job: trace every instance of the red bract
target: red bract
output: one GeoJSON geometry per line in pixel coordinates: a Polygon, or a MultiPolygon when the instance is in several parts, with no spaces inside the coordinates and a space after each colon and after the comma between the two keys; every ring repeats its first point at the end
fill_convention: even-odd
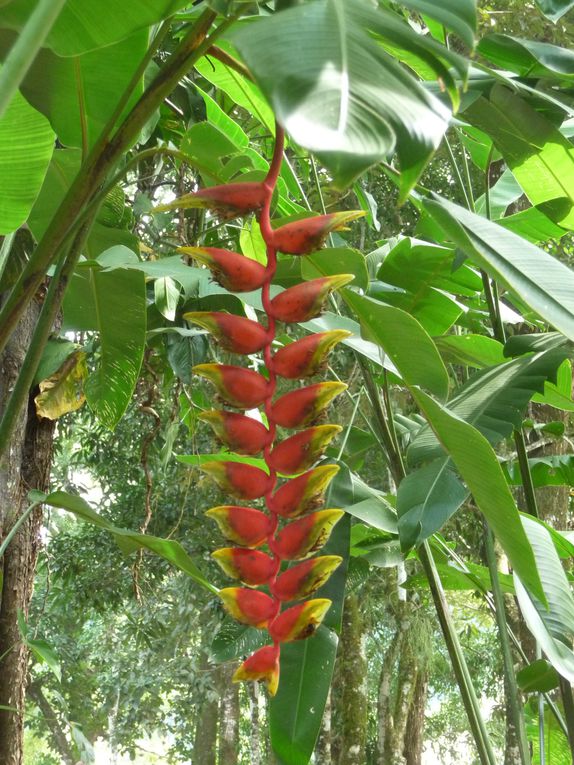
{"type": "Polygon", "coordinates": [[[312,594],[323,585],[342,561],[341,556],[321,556],[306,560],[292,567],[277,577],[276,581],[272,586],[272,594],[282,601],[299,600],[307,597],[312,594]]]}
{"type": "Polygon", "coordinates": [[[277,609],[276,601],[266,594],[256,590],[236,587],[220,589],[219,595],[226,610],[237,620],[251,626],[262,628],[267,626],[269,619],[275,616],[277,609]]]}
{"type": "Polygon", "coordinates": [[[303,219],[285,225],[277,229],[273,233],[272,243],[276,250],[289,254],[296,255],[308,254],[322,247],[328,236],[331,232],[345,228],[345,224],[366,214],[362,211],[345,211],[303,219]]]}
{"type": "Polygon", "coordinates": [[[255,455],[261,452],[270,441],[270,434],[263,424],[248,416],[221,410],[210,410],[199,415],[199,419],[209,423],[220,440],[231,450],[240,454],[255,455]]]}
{"type": "Polygon", "coordinates": [[[273,358],[273,369],[276,374],[289,379],[300,379],[314,375],[326,365],[328,355],[335,345],[350,336],[351,332],[344,330],[333,330],[327,332],[311,334],[304,338],[288,345],[279,350],[273,358]]]}
{"type": "Polygon", "coordinates": [[[216,281],[228,291],[240,293],[252,291],[260,288],[266,280],[267,273],[264,265],[239,253],[218,248],[202,247],[181,247],[177,250],[190,255],[210,269],[216,281]]]}
{"type": "Polygon", "coordinates": [[[327,599],[314,599],[287,609],[269,624],[269,632],[274,641],[281,643],[305,639],[313,635],[321,623],[332,602],[327,599]]]}
{"type": "Polygon", "coordinates": [[[340,275],[318,278],[289,288],[275,297],[271,302],[271,315],[278,320],[288,323],[305,322],[319,315],[322,311],[326,300],[330,292],[340,288],[354,279],[353,275],[344,274],[340,275]]]}
{"type": "Polygon", "coordinates": [[[256,509],[237,506],[219,506],[206,511],[205,515],[215,520],[224,536],[231,541],[249,548],[259,547],[266,540],[271,531],[271,518],[264,513],[256,509]]]}
{"type": "Polygon", "coordinates": [[[245,500],[253,500],[262,497],[272,488],[273,480],[270,476],[262,470],[251,465],[230,461],[212,461],[201,464],[201,469],[212,477],[218,484],[222,490],[234,497],[245,500]]]}
{"type": "Polygon", "coordinates": [[[208,330],[219,342],[224,349],[237,354],[244,355],[255,353],[268,344],[268,330],[256,321],[235,315],[221,312],[191,312],[184,314],[183,318],[208,330]]]}
{"type": "Polygon", "coordinates": [[[274,448],[268,458],[268,465],[281,474],[293,474],[300,473],[308,469],[317,461],[333,438],[343,429],[337,425],[321,425],[300,432],[283,441],[274,448]]]}
{"type": "Polygon", "coordinates": [[[344,514],[343,510],[333,509],[318,511],[298,520],[293,521],[284,527],[269,543],[273,552],[282,560],[296,560],[306,558],[322,547],[328,539],[334,526],[344,514]]]}
{"type": "Polygon", "coordinates": [[[245,182],[214,186],[184,195],[168,203],[154,207],[154,213],[178,209],[200,208],[213,210],[224,218],[232,218],[258,211],[262,208],[265,201],[266,192],[262,183],[245,182]]]}
{"type": "Polygon", "coordinates": [[[244,583],[251,586],[256,586],[266,584],[276,572],[277,568],[274,559],[261,551],[242,548],[223,548],[213,552],[212,556],[226,573],[232,578],[239,579],[244,583]]]}
{"type": "Polygon", "coordinates": [[[301,388],[284,395],[274,402],[271,412],[271,416],[276,424],[282,427],[292,429],[306,427],[311,425],[318,421],[331,401],[348,387],[346,384],[337,382],[324,382],[301,388]]]}
{"type": "Polygon", "coordinates": [[[245,660],[236,671],[233,677],[233,682],[244,681],[264,681],[271,696],[275,695],[278,687],[280,670],[279,664],[280,650],[278,645],[266,646],[258,650],[245,660]]]}
{"type": "Polygon", "coordinates": [[[272,513],[287,518],[294,518],[316,509],[323,504],[324,495],[330,482],[339,471],[338,465],[326,465],[317,467],[295,478],[285,482],[273,495],[268,502],[268,506],[272,513]]]}
{"type": "Polygon", "coordinates": [[[216,364],[201,364],[193,367],[192,372],[207,379],[215,385],[222,399],[227,403],[240,409],[252,409],[262,404],[270,394],[271,390],[268,381],[260,374],[251,370],[232,365],[216,364]]]}

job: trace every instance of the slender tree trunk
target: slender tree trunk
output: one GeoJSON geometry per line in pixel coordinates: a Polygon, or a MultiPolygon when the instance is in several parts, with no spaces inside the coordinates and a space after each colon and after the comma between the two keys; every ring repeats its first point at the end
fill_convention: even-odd
{"type": "Polygon", "coordinates": [[[367,696],[367,667],[365,651],[365,637],[363,617],[361,612],[358,595],[350,594],[345,599],[341,640],[339,647],[340,677],[342,690],[341,699],[341,738],[338,765],[365,765],[368,703],[367,696]]]}
{"type": "Polygon", "coordinates": [[[321,765],[332,765],[332,757],[331,734],[332,730],[331,725],[331,692],[329,692],[326,703],[321,727],[315,751],[315,762],[321,765]]]}
{"type": "Polygon", "coordinates": [[[402,647],[404,632],[399,626],[384,657],[379,678],[377,713],[377,748],[376,761],[377,765],[385,765],[385,755],[388,740],[392,733],[393,721],[391,713],[392,703],[392,686],[396,663],[402,647]]]}
{"type": "Polygon", "coordinates": [[[41,712],[45,722],[50,732],[53,744],[60,755],[62,759],[63,765],[73,765],[76,761],[73,754],[72,748],[66,736],[64,728],[61,725],[56,712],[46,697],[40,684],[36,682],[32,682],[28,687],[27,692],[28,697],[37,705],[41,712]]]}
{"type": "Polygon", "coordinates": [[[250,704],[250,712],[251,728],[249,740],[250,746],[250,765],[261,765],[261,737],[259,713],[259,690],[258,683],[248,683],[248,689],[250,704]]]}
{"type": "MultiPolygon", "coordinates": [[[[17,620],[20,611],[26,619],[31,595],[38,548],[42,512],[39,508],[27,518],[9,545],[0,564],[3,577],[0,596],[0,762],[4,765],[23,765],[23,724],[28,652],[20,636],[17,620]]],[[[4,539],[28,505],[27,493],[31,489],[47,490],[51,457],[53,423],[47,420],[38,421],[32,403],[20,413],[10,446],[0,463],[0,541],[4,539]]],[[[0,359],[0,415],[4,411],[9,394],[17,377],[39,313],[38,304],[31,303],[0,359]]],[[[26,233],[19,235],[14,247],[27,248],[26,233]]]]}
{"type": "MultiPolygon", "coordinates": [[[[193,750],[193,765],[216,765],[217,755],[217,734],[218,712],[218,694],[214,688],[207,690],[203,699],[200,703],[197,716],[193,750]]],[[[208,666],[207,659],[203,658],[202,669],[207,670],[208,666]]]]}
{"type": "Polygon", "coordinates": [[[233,667],[221,667],[222,690],[219,709],[219,760],[218,765],[238,765],[239,749],[239,721],[240,713],[239,690],[237,683],[232,683],[233,667]]]}
{"type": "Polygon", "coordinates": [[[420,669],[417,675],[414,692],[408,718],[404,743],[405,765],[421,765],[424,740],[424,732],[425,712],[428,689],[428,671],[426,667],[420,669]]]}
{"type": "Polygon", "coordinates": [[[389,738],[388,765],[404,765],[405,761],[404,752],[404,745],[410,709],[414,695],[416,679],[416,668],[407,637],[399,664],[397,683],[398,683],[393,720],[392,734],[389,738]]]}

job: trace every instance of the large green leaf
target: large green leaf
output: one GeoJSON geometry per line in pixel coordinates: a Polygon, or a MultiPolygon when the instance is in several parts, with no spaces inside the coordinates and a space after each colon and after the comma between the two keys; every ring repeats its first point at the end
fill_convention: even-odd
{"type": "Polygon", "coordinates": [[[553,21],[557,21],[572,8],[574,7],[574,0],[535,0],[540,9],[544,14],[546,16],[553,21]]]}
{"type": "MultiPolygon", "coordinates": [[[[40,51],[21,86],[22,93],[34,107],[47,116],[61,143],[71,147],[82,147],[82,132],[84,128],[87,147],[92,146],[115,108],[118,99],[132,78],[147,49],[148,35],[145,29],[116,44],[78,56],[63,58],[46,49],[40,51]]],[[[0,35],[0,52],[4,53],[10,47],[13,35],[2,31],[0,35]]],[[[134,90],[124,109],[124,114],[132,107],[142,91],[141,82],[134,90]]]]}
{"type": "MultiPolygon", "coordinates": [[[[391,25],[397,25],[397,16],[375,9],[365,0],[317,0],[265,18],[250,22],[233,35],[233,39],[263,92],[271,103],[278,119],[297,143],[314,152],[328,168],[339,185],[346,185],[368,167],[387,156],[396,146],[401,164],[403,194],[412,187],[443,135],[448,121],[448,110],[430,94],[377,44],[368,31],[387,37],[391,25]]],[[[423,38],[411,32],[411,47],[420,46],[423,38]]],[[[442,65],[442,61],[429,50],[428,55],[442,65]]]]}
{"type": "Polygon", "coordinates": [[[94,511],[90,505],[80,497],[61,491],[57,491],[42,497],[43,504],[71,512],[78,517],[90,523],[111,533],[119,547],[126,553],[130,553],[139,549],[147,549],[155,553],[175,566],[212,593],[217,593],[217,588],[210,584],[179,542],[130,531],[115,526],[109,521],[94,511]]]}
{"type": "Polygon", "coordinates": [[[482,289],[481,279],[471,268],[463,264],[454,270],[454,252],[451,248],[443,247],[406,236],[397,243],[385,257],[377,273],[377,277],[383,284],[372,283],[369,294],[406,311],[416,318],[431,335],[440,335],[447,331],[462,313],[464,307],[450,296],[459,295],[472,297],[482,289]],[[394,289],[389,289],[384,285],[391,285],[394,289]]]}
{"type": "Polygon", "coordinates": [[[468,496],[468,492],[457,476],[450,459],[445,458],[434,461],[411,473],[400,483],[397,495],[397,506],[399,537],[403,551],[419,545],[426,539],[441,528],[444,524],[459,508],[468,496]]]}
{"type": "Polygon", "coordinates": [[[64,313],[67,328],[79,330],[97,331],[99,335],[99,358],[96,368],[88,378],[85,388],[87,401],[102,423],[110,428],[115,427],[128,405],[134,390],[143,358],[146,334],[146,307],[145,278],[143,273],[135,270],[119,269],[110,272],[103,271],[99,265],[91,264],[77,269],[64,301],[64,313]]]}
{"type": "Polygon", "coordinates": [[[533,552],[521,522],[519,513],[494,451],[479,431],[442,406],[417,387],[412,387],[411,392],[444,448],[451,458],[472,494],[476,504],[486,518],[507,556],[511,565],[530,591],[534,593],[543,601],[544,596],[533,552]]]}
{"type": "Polygon", "coordinates": [[[195,68],[203,77],[229,96],[234,102],[243,108],[269,130],[274,130],[274,116],[272,111],[262,95],[257,85],[251,82],[241,75],[218,60],[204,57],[195,64],[195,68]]]}
{"type": "Polygon", "coordinates": [[[488,367],[504,363],[508,360],[504,355],[502,344],[490,337],[474,334],[466,334],[462,335],[447,335],[443,337],[434,338],[436,345],[446,361],[476,368],[488,367]]]}
{"type": "Polygon", "coordinates": [[[352,286],[367,289],[369,280],[364,256],[357,250],[347,247],[338,247],[336,248],[327,248],[302,259],[301,268],[302,280],[307,280],[322,276],[327,276],[347,273],[355,275],[352,286]]]}
{"type": "Polygon", "coordinates": [[[425,15],[439,22],[445,27],[457,33],[462,40],[471,48],[473,47],[477,21],[475,0],[400,0],[401,4],[417,12],[425,15]]]}
{"type": "MultiPolygon", "coordinates": [[[[545,383],[549,379],[554,379],[558,368],[564,359],[565,351],[561,349],[554,349],[542,353],[520,357],[511,361],[482,370],[472,375],[449,402],[449,411],[477,428],[488,441],[494,445],[510,435],[514,428],[521,428],[524,411],[535,392],[543,392],[545,383]]],[[[414,464],[441,456],[442,451],[436,437],[428,426],[420,430],[408,450],[408,460],[414,464]]]]}
{"type": "Polygon", "coordinates": [[[54,134],[46,118],[28,104],[20,94],[16,93],[0,121],[0,177],[2,181],[0,188],[0,235],[9,233],[17,229],[27,218],[41,188],[54,148],[54,134]]]}
{"type": "MultiPolygon", "coordinates": [[[[170,15],[180,8],[188,4],[188,0],[126,0],[120,4],[115,0],[98,0],[94,3],[83,0],[68,0],[47,37],[46,46],[53,49],[59,56],[73,56],[99,48],[106,47],[127,37],[135,31],[149,26],[170,15]]],[[[12,0],[2,11],[0,22],[2,26],[20,31],[37,3],[37,0],[12,0]]]]}
{"type": "MultiPolygon", "coordinates": [[[[558,486],[563,485],[574,486],[574,455],[570,454],[554,455],[529,459],[529,468],[533,483],[535,488],[550,486],[558,486]]],[[[522,485],[522,479],[519,464],[514,461],[503,463],[503,469],[509,482],[513,485],[522,485]]]]}
{"type": "MultiPolygon", "coordinates": [[[[491,90],[490,101],[484,98],[476,99],[465,112],[465,116],[472,124],[486,132],[492,139],[516,177],[532,204],[537,205],[559,198],[568,198],[574,204],[574,147],[555,126],[523,100],[504,87],[497,85],[491,90]]],[[[557,222],[568,228],[574,226],[574,213],[570,208],[565,217],[557,222]]]]}
{"type": "Polygon", "coordinates": [[[545,242],[551,239],[559,239],[566,234],[565,229],[558,225],[554,220],[563,220],[570,208],[570,203],[568,199],[561,198],[543,204],[539,206],[533,206],[527,209],[499,219],[499,224],[530,242],[536,243],[545,242]]]}
{"type": "Polygon", "coordinates": [[[574,53],[566,48],[543,42],[518,38],[503,34],[491,34],[482,38],[478,46],[478,51],[495,64],[503,69],[515,72],[521,76],[536,77],[549,77],[570,79],[574,78],[574,53]]]}
{"type": "MultiPolygon", "coordinates": [[[[322,553],[340,555],[344,561],[320,590],[317,596],[331,599],[333,604],[327,613],[323,624],[313,638],[302,641],[284,644],[281,649],[281,678],[277,696],[271,700],[269,711],[270,734],[272,747],[280,765],[307,765],[314,749],[330,687],[338,641],[337,634],[340,630],[350,541],[350,518],[347,516],[338,523],[322,553]]],[[[344,507],[349,497],[353,495],[353,484],[351,474],[343,467],[332,483],[327,497],[328,507],[344,507]]]]}
{"type": "Polygon", "coordinates": [[[435,345],[422,326],[412,317],[400,309],[386,305],[370,298],[359,295],[346,288],[342,293],[345,301],[354,312],[367,334],[367,338],[379,344],[397,368],[407,384],[419,385],[430,391],[440,399],[445,400],[448,394],[449,383],[447,371],[435,345]]]}
{"type": "Polygon", "coordinates": [[[536,558],[536,563],[540,576],[547,606],[541,603],[538,596],[521,577],[518,571],[515,572],[515,586],[519,605],[526,624],[557,671],[571,682],[574,682],[574,654],[572,647],[574,636],[574,600],[570,585],[550,534],[544,525],[532,518],[523,517],[522,522],[536,558]]]}
{"type": "Polygon", "coordinates": [[[432,198],[421,201],[424,207],[442,227],[450,238],[463,250],[468,257],[490,273],[490,275],[512,292],[544,319],[569,338],[574,341],[574,274],[570,269],[548,253],[498,225],[476,215],[434,194],[432,198]]]}

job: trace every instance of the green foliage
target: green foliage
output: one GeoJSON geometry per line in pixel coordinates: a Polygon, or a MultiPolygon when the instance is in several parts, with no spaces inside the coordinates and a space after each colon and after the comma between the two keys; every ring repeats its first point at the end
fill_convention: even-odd
{"type": "MultiPolygon", "coordinates": [[[[86,156],[113,114],[117,127],[142,104],[143,79],[162,81],[179,41],[191,30],[201,11],[181,2],[102,2],[91,10],[79,0],[68,0],[0,124],[0,233],[26,224],[40,247],[18,258],[8,247],[1,302],[24,266],[32,268],[43,248],[54,248],[40,275],[65,255],[81,221],[89,226],[63,301],[63,336],[47,344],[35,383],[52,375],[75,351],[86,355],[90,376],[84,389],[97,420],[88,410],[59,421],[56,483],[66,489],[49,495],[48,534],[26,641],[34,654],[33,678],[41,684],[70,743],[115,734],[117,748],[134,756],[137,739],[151,729],[173,737],[166,762],[192,760],[199,699],[221,694],[218,665],[240,659],[261,643],[258,631],[228,624],[212,597],[223,580],[206,555],[216,536],[199,511],[224,499],[196,470],[206,458],[259,462],[214,448],[196,415],[212,406],[211,393],[190,374],[193,364],[206,360],[237,362],[181,319],[185,311],[215,309],[255,317],[262,308],[259,294],[230,295],[176,248],[181,245],[227,247],[264,261],[257,222],[238,224],[204,211],[149,215],[155,204],[212,183],[262,179],[268,167],[276,114],[290,135],[273,206],[283,221],[358,204],[367,217],[308,258],[281,257],[275,291],[325,274],[351,273],[355,279],[327,312],[302,326],[282,326],[281,343],[310,332],[346,327],[354,334],[338,348],[325,375],[349,382],[349,394],[332,408],[346,435],[327,455],[347,461],[329,501],[349,511],[325,551],[344,555],[350,575],[341,567],[323,592],[335,602],[316,638],[284,649],[281,689],[268,712],[271,746],[282,765],[305,765],[312,757],[333,672],[344,592],[360,593],[367,627],[369,725],[368,762],[375,762],[376,701],[384,657],[401,622],[404,571],[408,602],[429,618],[434,585],[421,568],[416,547],[429,541],[479,695],[502,699],[500,653],[485,606],[493,585],[482,555],[482,536],[468,502],[483,513],[514,570],[520,610],[549,659],[523,668],[517,677],[525,692],[554,689],[558,673],[574,677],[570,646],[574,632],[571,580],[562,570],[574,552],[567,538],[519,514],[511,488],[574,486],[573,458],[558,447],[571,436],[572,374],[565,337],[574,340],[572,125],[570,103],[573,55],[560,44],[570,28],[566,19],[555,28],[511,0],[481,3],[477,63],[464,90],[477,24],[473,0],[330,1],[255,3],[214,0],[206,5],[230,19],[231,32],[158,100],[134,120],[124,157],[107,162],[112,139],[89,166],[86,156]],[[146,59],[152,27],[175,13],[152,61],[146,59]],[[528,472],[508,439],[521,431],[527,415],[528,472]],[[79,495],[101,491],[97,514],[79,495]],[[421,178],[410,205],[397,209],[395,183],[402,203],[421,178]],[[71,187],[85,195],[70,209],[71,187]],[[62,506],[89,523],[70,522],[62,506]],[[498,289],[484,293],[488,276],[498,289]]],[[[440,635],[426,631],[433,646],[427,731],[439,759],[468,731],[440,635]]],[[[31,12],[33,0],[1,2],[0,54],[3,58],[31,12]]],[[[547,761],[561,762],[567,745],[553,718],[545,717],[547,761]]],[[[541,12],[556,22],[573,6],[569,0],[539,0],[541,12]]],[[[393,693],[399,694],[408,656],[405,650],[391,672],[393,693]]],[[[246,742],[251,730],[244,697],[240,762],[250,762],[246,742]]],[[[488,729],[501,751],[502,713],[495,707],[488,729]]],[[[536,720],[529,717],[528,734],[539,762],[536,720]]],[[[493,579],[506,594],[516,590],[510,575],[493,579]]],[[[31,725],[44,736],[51,736],[37,709],[31,725]]]]}
{"type": "Polygon", "coordinates": [[[29,105],[20,94],[16,94],[5,114],[0,119],[0,174],[3,180],[0,196],[0,234],[7,234],[17,229],[27,218],[41,188],[53,151],[54,135],[46,119],[29,105]]]}

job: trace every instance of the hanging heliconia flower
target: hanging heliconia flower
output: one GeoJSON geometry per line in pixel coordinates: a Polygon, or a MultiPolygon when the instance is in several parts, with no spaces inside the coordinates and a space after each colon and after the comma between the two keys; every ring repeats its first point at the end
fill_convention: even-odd
{"type": "Polygon", "coordinates": [[[211,270],[215,279],[229,291],[240,293],[260,289],[263,308],[267,317],[266,326],[249,319],[215,311],[199,311],[185,314],[186,319],[208,330],[225,350],[241,355],[262,352],[269,378],[244,367],[221,364],[200,364],[192,370],[215,385],[220,400],[240,413],[214,409],[199,416],[211,426],[218,439],[233,452],[254,456],[262,453],[267,470],[234,461],[212,461],[201,466],[230,497],[249,502],[263,498],[267,511],[238,505],[218,506],[207,511],[206,515],[216,521],[223,535],[236,547],[223,547],[212,554],[226,574],[243,585],[224,588],[218,593],[226,610],[239,622],[268,631],[271,643],[246,658],[234,675],[234,680],[264,680],[271,695],[279,688],[280,644],[310,637],[318,628],[332,602],[323,598],[308,599],[324,584],[343,559],[333,555],[313,556],[326,542],[343,512],[338,509],[322,509],[325,493],[338,468],[333,465],[315,465],[341,427],[322,423],[327,406],[348,386],[338,382],[317,382],[275,397],[277,377],[296,381],[315,375],[325,367],[327,356],[334,346],[351,334],[341,329],[308,335],[272,353],[276,322],[295,323],[307,321],[319,315],[330,293],[353,280],[349,274],[322,277],[289,288],[271,300],[270,286],[276,271],[277,252],[303,256],[321,247],[328,235],[363,214],[353,211],[307,218],[273,230],[270,218],[270,205],[282,162],[284,135],[277,125],[274,154],[268,174],[262,183],[239,183],[212,187],[188,194],[155,210],[198,207],[211,209],[225,219],[252,213],[258,215],[262,234],[267,246],[267,266],[234,252],[210,247],[180,247],[211,270]],[[258,407],[264,407],[267,425],[240,412],[258,407]],[[277,427],[298,431],[276,443],[277,427]],[[286,479],[277,488],[278,474],[286,479]]]}

